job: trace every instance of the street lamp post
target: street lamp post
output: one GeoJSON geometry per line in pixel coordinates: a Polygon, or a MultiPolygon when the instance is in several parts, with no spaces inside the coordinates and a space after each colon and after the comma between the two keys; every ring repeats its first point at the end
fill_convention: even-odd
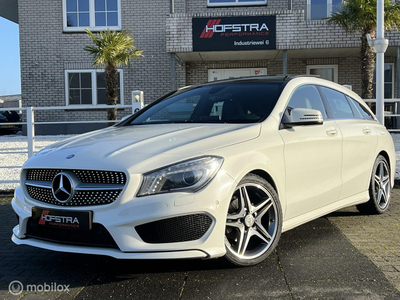
{"type": "Polygon", "coordinates": [[[379,122],[384,126],[384,54],[388,46],[388,40],[384,38],[384,0],[377,0],[377,20],[376,39],[372,40],[369,34],[367,36],[369,44],[373,48],[377,55],[376,60],[376,116],[379,122]]]}

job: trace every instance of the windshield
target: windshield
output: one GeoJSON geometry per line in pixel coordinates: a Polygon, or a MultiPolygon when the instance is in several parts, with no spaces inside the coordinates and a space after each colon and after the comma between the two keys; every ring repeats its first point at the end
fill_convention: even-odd
{"type": "Polygon", "coordinates": [[[155,104],[145,109],[140,113],[123,124],[125,125],[158,124],[179,123],[254,123],[265,119],[271,112],[274,107],[283,87],[284,82],[259,82],[245,82],[207,85],[185,90],[180,90],[155,104]]]}

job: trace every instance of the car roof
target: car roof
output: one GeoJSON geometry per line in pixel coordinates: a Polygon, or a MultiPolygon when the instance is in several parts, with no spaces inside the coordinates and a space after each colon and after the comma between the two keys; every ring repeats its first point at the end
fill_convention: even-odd
{"type": "Polygon", "coordinates": [[[177,90],[188,89],[204,86],[234,83],[257,82],[286,82],[286,83],[293,79],[298,78],[319,78],[319,76],[317,75],[257,75],[259,76],[254,76],[242,77],[226,79],[218,80],[204,83],[181,87],[177,90]]]}
{"type": "Polygon", "coordinates": [[[267,81],[270,82],[276,81],[280,82],[285,81],[289,81],[296,78],[310,77],[317,78],[320,76],[316,75],[257,75],[259,76],[237,77],[239,78],[224,79],[210,82],[203,84],[205,85],[223,83],[228,83],[251,82],[267,81]]]}

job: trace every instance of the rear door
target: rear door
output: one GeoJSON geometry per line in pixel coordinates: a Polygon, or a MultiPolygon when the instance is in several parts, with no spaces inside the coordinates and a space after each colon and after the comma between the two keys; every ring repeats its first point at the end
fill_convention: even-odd
{"type": "Polygon", "coordinates": [[[371,173],[371,169],[375,159],[375,153],[378,140],[378,135],[375,126],[376,122],[370,113],[357,101],[338,91],[324,87],[320,87],[332,111],[332,115],[340,129],[343,136],[343,152],[342,175],[343,186],[340,199],[344,199],[362,192],[368,189],[371,173]]]}
{"type": "Polygon", "coordinates": [[[287,207],[285,217],[287,220],[309,212],[330,204],[338,200],[340,195],[341,187],[342,137],[341,133],[335,121],[327,118],[327,114],[319,91],[315,85],[305,85],[296,89],[290,98],[287,109],[296,108],[308,108],[320,110],[324,119],[323,125],[316,125],[296,126],[292,128],[281,129],[280,134],[284,142],[284,151],[286,178],[286,185],[287,207]]]}

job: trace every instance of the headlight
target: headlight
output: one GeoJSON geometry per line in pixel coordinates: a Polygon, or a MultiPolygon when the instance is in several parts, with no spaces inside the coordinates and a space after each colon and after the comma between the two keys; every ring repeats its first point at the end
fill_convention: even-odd
{"type": "Polygon", "coordinates": [[[211,156],[189,160],[147,173],[143,175],[143,181],[138,193],[138,196],[152,195],[161,193],[181,191],[182,192],[195,192],[199,190],[209,183],[214,177],[220,168],[223,162],[223,158],[211,156]]]}

